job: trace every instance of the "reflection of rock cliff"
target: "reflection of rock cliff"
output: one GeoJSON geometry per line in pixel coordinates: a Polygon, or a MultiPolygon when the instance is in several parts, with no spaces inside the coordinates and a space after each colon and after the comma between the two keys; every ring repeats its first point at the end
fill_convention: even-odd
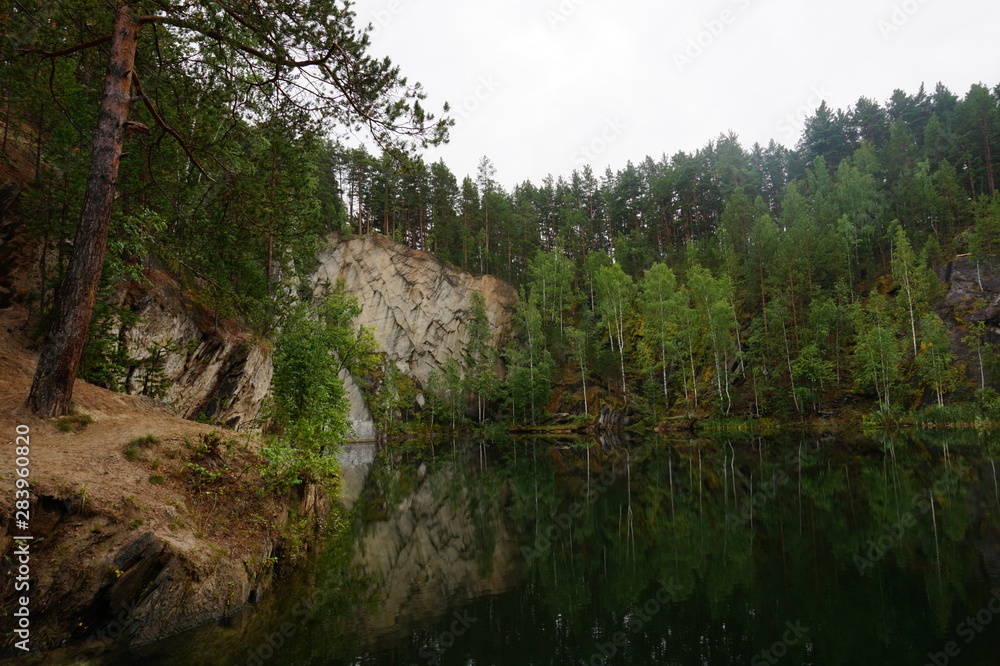
{"type": "Polygon", "coordinates": [[[363,311],[356,322],[373,328],[380,346],[402,371],[425,384],[431,372],[440,367],[449,357],[460,357],[468,340],[467,326],[473,292],[481,292],[494,334],[494,342],[499,344],[512,320],[516,293],[510,285],[489,275],[476,276],[445,264],[429,253],[413,250],[376,233],[344,240],[334,237],[320,256],[320,266],[314,278],[318,288],[324,284],[334,285],[340,279],[344,280],[347,293],[357,298],[363,311]]]}
{"type": "Polygon", "coordinates": [[[365,571],[379,578],[378,601],[379,613],[365,619],[366,629],[376,634],[394,630],[406,633],[408,624],[437,616],[441,611],[480,596],[500,593],[512,587],[520,578],[518,545],[502,518],[502,497],[495,498],[495,506],[479,497],[477,502],[467,488],[471,479],[456,480],[452,470],[439,470],[423,478],[413,492],[399,503],[385,520],[369,522],[358,546],[359,559],[365,571]]]}

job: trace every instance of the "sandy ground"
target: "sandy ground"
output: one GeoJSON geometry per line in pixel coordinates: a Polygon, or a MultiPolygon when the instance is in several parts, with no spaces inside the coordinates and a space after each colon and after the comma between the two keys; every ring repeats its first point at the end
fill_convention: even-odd
{"type": "MultiPolygon", "coordinates": [[[[24,405],[36,362],[22,330],[28,313],[15,305],[0,312],[0,512],[5,522],[0,534],[2,613],[7,618],[13,601],[12,534],[32,534],[32,605],[39,622],[35,645],[53,647],[70,638],[83,641],[88,636],[85,616],[118,580],[127,581],[131,571],[116,571],[116,554],[150,532],[168,555],[179,567],[169,602],[172,611],[154,621],[166,627],[175,613],[184,616],[182,624],[208,621],[246,601],[252,590],[271,574],[265,562],[275,551],[289,514],[288,495],[263,494],[257,443],[220,428],[179,418],[163,403],[147,398],[117,394],[77,380],[74,390],[74,411],[94,420],[76,431],[61,432],[58,421],[34,418],[24,405]],[[15,530],[15,441],[18,425],[30,428],[31,516],[28,532],[15,530]],[[197,448],[214,429],[224,443],[211,454],[197,448]],[[125,454],[130,442],[153,434],[156,443],[131,446],[130,457],[125,454]],[[214,475],[208,478],[190,466],[195,463],[214,475]]],[[[9,633],[5,630],[0,654],[10,649],[9,633]]]]}
{"type": "MultiPolygon", "coordinates": [[[[60,432],[56,421],[34,418],[24,405],[36,363],[36,355],[26,348],[27,341],[21,330],[27,314],[23,308],[15,306],[0,311],[0,443],[6,444],[0,456],[0,507],[11,499],[15,466],[15,453],[12,445],[18,425],[30,427],[30,465],[32,483],[55,490],[86,495],[88,502],[103,503],[131,496],[151,503],[164,504],[177,499],[177,493],[170,486],[150,484],[148,480],[152,473],[149,461],[127,461],[123,451],[125,445],[135,439],[151,434],[161,439],[157,449],[170,451],[186,439],[197,441],[214,427],[181,419],[172,414],[169,407],[152,399],[114,393],[77,380],[74,390],[75,411],[92,417],[93,422],[77,431],[60,432]]],[[[146,459],[153,452],[144,452],[146,459]]]]}

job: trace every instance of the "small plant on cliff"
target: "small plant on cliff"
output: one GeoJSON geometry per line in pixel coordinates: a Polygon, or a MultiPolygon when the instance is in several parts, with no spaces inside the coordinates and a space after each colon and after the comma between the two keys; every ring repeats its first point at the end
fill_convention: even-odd
{"type": "Polygon", "coordinates": [[[160,442],[156,435],[149,434],[132,440],[123,447],[124,454],[127,460],[132,461],[138,459],[141,449],[151,447],[160,442]]]}

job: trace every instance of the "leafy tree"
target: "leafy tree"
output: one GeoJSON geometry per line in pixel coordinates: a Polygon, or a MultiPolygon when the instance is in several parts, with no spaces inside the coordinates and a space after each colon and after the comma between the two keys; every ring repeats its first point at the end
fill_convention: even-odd
{"type": "Polygon", "coordinates": [[[452,430],[454,430],[459,419],[463,415],[464,391],[461,368],[457,360],[453,357],[449,357],[441,368],[432,372],[428,380],[428,388],[434,400],[432,409],[439,412],[450,421],[452,430]]]}
{"type": "Polygon", "coordinates": [[[668,377],[669,371],[681,349],[681,315],[686,305],[684,301],[686,294],[677,288],[676,279],[672,270],[664,264],[656,263],[645,272],[641,286],[642,296],[642,303],[647,333],[647,340],[652,340],[658,349],[656,368],[660,369],[663,395],[665,407],[669,409],[668,377]]]}
{"type": "Polygon", "coordinates": [[[995,196],[981,198],[976,202],[974,212],[975,225],[970,238],[970,251],[978,262],[1000,257],[1000,197],[995,196]]]}
{"type": "Polygon", "coordinates": [[[928,306],[928,298],[935,279],[923,261],[912,251],[906,232],[897,222],[894,226],[894,237],[892,263],[892,274],[900,286],[901,298],[909,324],[914,358],[918,355],[917,327],[919,322],[928,306]]]}
{"type": "Polygon", "coordinates": [[[589,414],[589,409],[587,393],[587,336],[586,332],[580,329],[570,326],[565,331],[566,336],[569,347],[569,361],[578,365],[580,370],[582,386],[584,406],[584,412],[589,414]]]}
{"type": "Polygon", "coordinates": [[[823,359],[816,344],[809,344],[802,349],[792,365],[791,372],[798,385],[795,389],[798,393],[796,400],[796,404],[810,403],[814,411],[820,409],[820,394],[824,387],[832,382],[834,378],[833,363],[823,359]]]}
{"type": "Polygon", "coordinates": [[[902,352],[888,316],[888,305],[884,296],[873,289],[869,296],[868,305],[856,307],[854,313],[855,327],[858,332],[854,354],[856,383],[860,389],[874,389],[880,402],[889,407],[901,377],[902,352]]]}
{"type": "Polygon", "coordinates": [[[979,371],[979,378],[980,390],[986,389],[988,370],[989,366],[995,361],[996,351],[986,340],[986,326],[984,321],[978,321],[970,325],[968,333],[964,339],[965,343],[969,345],[971,351],[975,354],[979,371]]]}
{"type": "Polygon", "coordinates": [[[299,303],[285,318],[274,348],[273,401],[268,429],[274,438],[264,454],[273,460],[272,471],[282,481],[294,484],[301,480],[330,481],[336,472],[335,451],[350,436],[349,405],[340,375],[343,370],[360,377],[372,372],[378,365],[377,344],[371,331],[354,329],[351,322],[360,312],[356,299],[347,297],[339,284],[337,289],[320,304],[299,303]]]}
{"type": "Polygon", "coordinates": [[[547,403],[552,390],[551,386],[554,366],[550,353],[545,347],[541,315],[534,297],[526,299],[522,295],[516,307],[516,317],[518,336],[521,343],[509,346],[507,353],[507,390],[510,407],[515,419],[519,413],[523,420],[534,422],[539,410],[547,403]]]}
{"type": "Polygon", "coordinates": [[[714,362],[716,385],[719,407],[727,415],[732,405],[729,372],[732,355],[739,352],[733,337],[736,330],[736,319],[732,301],[732,286],[728,278],[717,279],[704,267],[696,265],[688,272],[687,285],[690,290],[691,302],[697,313],[703,329],[707,331],[714,362]]]}
{"type": "Polygon", "coordinates": [[[485,301],[480,291],[472,294],[468,330],[469,340],[466,365],[467,371],[466,380],[477,401],[478,421],[483,422],[485,415],[487,402],[496,398],[501,386],[496,370],[499,360],[493,344],[493,338],[490,323],[485,308],[485,301]]]}
{"type": "Polygon", "coordinates": [[[566,315],[573,305],[572,281],[575,273],[573,265],[564,253],[559,244],[550,253],[539,249],[528,266],[528,273],[531,292],[540,298],[540,309],[543,316],[562,333],[566,315]]]}
{"type": "Polygon", "coordinates": [[[625,367],[625,343],[626,317],[631,307],[631,296],[633,285],[631,277],[624,273],[618,264],[599,268],[594,278],[598,308],[603,322],[607,327],[610,345],[613,352],[617,348],[620,364],[623,400],[628,403],[625,367]]]}
{"type": "Polygon", "coordinates": [[[955,358],[947,328],[937,313],[928,313],[920,320],[921,340],[921,348],[916,360],[921,376],[933,389],[939,406],[944,406],[944,395],[957,387],[960,378],[959,369],[955,364],[955,358]]]}

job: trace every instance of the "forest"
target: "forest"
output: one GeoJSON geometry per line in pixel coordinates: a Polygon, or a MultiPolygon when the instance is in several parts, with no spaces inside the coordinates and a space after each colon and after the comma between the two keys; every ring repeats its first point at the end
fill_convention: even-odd
{"type": "MultiPolygon", "coordinates": [[[[192,301],[219,319],[235,319],[276,350],[275,386],[299,386],[303,395],[276,400],[286,417],[317,400],[341,400],[340,389],[302,376],[326,350],[309,347],[323,329],[332,348],[365,338],[347,333],[352,303],[335,297],[318,318],[300,306],[318,249],[330,234],[382,234],[472,272],[494,274],[518,288],[516,343],[494,351],[480,313],[473,318],[472,344],[425,387],[415,387],[376,359],[376,349],[364,346],[354,369],[370,376],[371,401],[383,426],[407,421],[537,423],[551,410],[592,413],[588,398],[634,412],[653,424],[669,417],[804,419],[849,406],[875,424],[908,418],[987,421],[999,414],[993,324],[944,309],[940,267],[965,254],[987,275],[1000,252],[1000,211],[991,152],[1000,146],[1000,88],[978,84],[959,94],[938,83],[933,92],[897,90],[884,102],[862,97],[848,109],[832,109],[824,102],[807,121],[797,145],[743,146],[734,134],[721,134],[696,151],[648,156],[598,175],[589,167],[504,189],[487,155],[475,174],[459,177],[442,161],[427,164],[420,150],[446,139],[449,119],[424,112],[422,89],[365,52],[367,38],[349,10],[332,7],[324,29],[339,36],[345,69],[325,69],[332,47],[310,60],[300,53],[313,38],[288,9],[258,16],[233,4],[150,2],[137,37],[132,95],[98,295],[80,364],[80,377],[119,390],[125,365],[113,331],[126,313],[110,296],[124,285],[141,285],[151,269],[166,271],[186,285],[192,301]],[[329,130],[329,121],[373,130],[374,148],[356,147],[329,130]],[[347,70],[344,89],[320,88],[317,80],[347,70]],[[412,409],[417,388],[430,395],[429,409],[412,409]]],[[[34,304],[39,338],[55,316],[55,293],[66,272],[86,195],[110,32],[116,16],[100,3],[17,3],[21,9],[0,13],[3,43],[0,99],[2,175],[21,188],[16,214],[43,249],[41,283],[34,304]]],[[[325,425],[342,419],[318,408],[325,425]]]]}

